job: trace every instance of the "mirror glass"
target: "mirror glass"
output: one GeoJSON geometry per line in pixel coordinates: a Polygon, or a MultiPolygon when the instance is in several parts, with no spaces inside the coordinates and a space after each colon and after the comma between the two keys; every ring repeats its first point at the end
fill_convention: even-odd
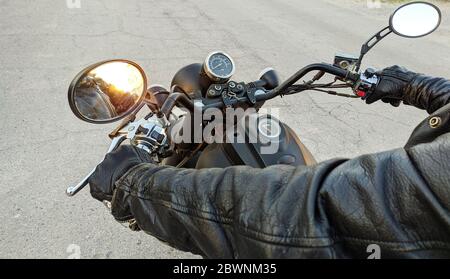
{"type": "Polygon", "coordinates": [[[105,122],[121,118],[128,114],[135,109],[146,91],[146,77],[141,69],[129,62],[121,61],[111,61],[100,64],[89,70],[76,81],[73,88],[72,97],[76,111],[84,118],[91,121],[105,122]]]}
{"type": "Polygon", "coordinates": [[[440,23],[441,17],[440,10],[435,6],[431,4],[420,2],[406,4],[398,9],[397,9],[391,17],[390,24],[392,30],[397,34],[401,36],[413,38],[421,37],[427,35],[436,30],[440,23]]]}

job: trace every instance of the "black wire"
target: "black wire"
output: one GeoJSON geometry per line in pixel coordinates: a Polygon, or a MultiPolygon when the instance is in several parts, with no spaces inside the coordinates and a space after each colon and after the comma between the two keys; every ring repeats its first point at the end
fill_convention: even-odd
{"type": "Polygon", "coordinates": [[[332,95],[341,96],[339,97],[356,98],[360,98],[359,96],[355,95],[348,94],[342,93],[341,93],[334,91],[318,89],[311,89],[312,91],[316,91],[321,92],[332,95]]]}
{"type": "Polygon", "coordinates": [[[302,92],[307,90],[316,91],[328,94],[342,97],[355,98],[359,98],[359,97],[355,95],[340,93],[335,91],[327,90],[323,90],[319,88],[351,88],[351,85],[345,83],[341,84],[335,84],[337,80],[334,81],[326,84],[320,84],[306,83],[302,84],[294,85],[288,88],[287,92],[283,95],[288,95],[302,92]]]}

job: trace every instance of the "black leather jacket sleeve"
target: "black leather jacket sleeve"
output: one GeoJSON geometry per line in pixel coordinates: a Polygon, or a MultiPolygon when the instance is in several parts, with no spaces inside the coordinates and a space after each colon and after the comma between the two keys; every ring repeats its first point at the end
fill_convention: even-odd
{"type": "Polygon", "coordinates": [[[144,164],[135,167],[117,183],[118,188],[113,199],[113,215],[121,221],[134,217],[141,229],[177,248],[212,258],[328,258],[367,257],[367,246],[374,243],[380,246],[383,257],[413,257],[417,256],[450,257],[450,175],[450,152],[441,152],[450,149],[450,135],[443,135],[432,144],[419,145],[407,151],[403,149],[364,156],[350,160],[332,160],[310,167],[275,166],[264,169],[254,169],[246,167],[232,167],[225,169],[190,170],[144,164]]]}
{"type": "Polygon", "coordinates": [[[405,90],[403,100],[405,104],[412,105],[416,107],[421,109],[425,109],[430,114],[450,103],[450,81],[446,79],[442,78],[435,77],[431,77],[424,75],[417,75],[408,85],[405,90]]]}
{"type": "MultiPolygon", "coordinates": [[[[141,164],[132,168],[117,182],[112,204],[112,213],[117,220],[124,221],[134,218],[141,229],[176,248],[211,258],[368,258],[368,245],[375,244],[381,248],[381,258],[411,257],[425,257],[450,258],[450,134],[448,129],[435,137],[411,146],[377,154],[366,155],[352,159],[335,159],[311,166],[274,166],[263,169],[244,167],[196,170],[141,164]]],[[[410,95],[409,103],[433,111],[440,105],[444,105],[447,96],[435,96],[428,92],[449,91],[450,85],[443,86],[444,81],[429,79],[417,83],[417,96],[410,95]],[[430,82],[435,85],[422,84],[430,82]]],[[[436,112],[444,119],[449,119],[450,106],[436,112]]],[[[441,126],[450,127],[448,121],[441,126]]]]}

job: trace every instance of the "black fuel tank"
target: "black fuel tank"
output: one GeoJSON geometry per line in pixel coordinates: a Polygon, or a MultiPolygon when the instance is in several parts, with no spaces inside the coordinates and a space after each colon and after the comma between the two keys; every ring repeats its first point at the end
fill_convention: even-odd
{"type": "MultiPolygon", "coordinates": [[[[282,164],[298,166],[301,165],[311,165],[316,163],[311,154],[293,131],[292,129],[272,116],[268,115],[259,116],[258,126],[258,135],[257,140],[244,143],[214,143],[205,148],[201,155],[198,159],[196,169],[216,167],[223,168],[235,165],[247,165],[253,167],[262,168],[273,165],[282,164]]],[[[252,133],[247,124],[245,131],[247,140],[252,133]]]]}

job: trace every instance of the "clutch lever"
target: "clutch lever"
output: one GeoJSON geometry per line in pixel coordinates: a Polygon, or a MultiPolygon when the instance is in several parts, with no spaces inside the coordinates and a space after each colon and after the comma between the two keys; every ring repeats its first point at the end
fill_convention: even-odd
{"type": "MultiPolygon", "coordinates": [[[[94,168],[82,181],[77,184],[78,185],[68,187],[66,191],[66,194],[71,197],[78,193],[81,190],[88,184],[89,179],[95,171],[96,168],[94,168]]],[[[122,134],[118,136],[113,138],[110,146],[107,152],[108,153],[112,152],[113,151],[127,138],[127,134],[122,134]]]]}
{"type": "MultiPolygon", "coordinates": [[[[131,115],[131,116],[127,118],[121,123],[117,129],[116,129],[109,135],[112,140],[111,144],[107,152],[107,154],[117,149],[124,140],[129,139],[133,139],[139,131],[139,127],[145,123],[146,119],[141,119],[134,122],[135,116],[131,115]]],[[[66,194],[71,197],[78,193],[81,190],[88,184],[88,180],[95,171],[95,167],[81,182],[74,186],[68,187],[66,191],[66,194]]]]}

